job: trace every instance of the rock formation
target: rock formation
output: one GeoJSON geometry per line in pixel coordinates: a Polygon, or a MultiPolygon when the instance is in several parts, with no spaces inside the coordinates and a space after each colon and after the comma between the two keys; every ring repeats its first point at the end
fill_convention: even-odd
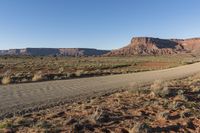
{"type": "Polygon", "coordinates": [[[136,37],[131,40],[130,44],[122,48],[115,50],[112,51],[106,54],[108,56],[123,56],[140,55],[164,55],[175,54],[198,51],[200,50],[200,38],[188,39],[163,39],[148,37],[136,37]]]}

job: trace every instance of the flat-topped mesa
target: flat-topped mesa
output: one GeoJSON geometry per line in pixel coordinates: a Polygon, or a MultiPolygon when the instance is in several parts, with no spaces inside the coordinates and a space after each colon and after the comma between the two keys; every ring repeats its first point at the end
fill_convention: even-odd
{"type": "Polygon", "coordinates": [[[134,37],[133,39],[132,37],[131,44],[132,45],[136,45],[134,46],[141,45],[152,46],[154,45],[158,48],[177,48],[175,47],[179,44],[177,42],[170,40],[166,39],[162,39],[149,37],[134,37]]]}
{"type": "Polygon", "coordinates": [[[185,50],[184,49],[183,46],[179,44],[180,43],[172,40],[167,39],[163,39],[148,37],[135,37],[131,40],[130,44],[120,49],[114,50],[107,54],[109,56],[123,56],[140,55],[159,55],[172,54],[176,54],[181,52],[185,50]]]}
{"type": "Polygon", "coordinates": [[[105,54],[111,51],[107,50],[100,50],[88,48],[60,48],[59,51],[60,51],[60,55],[69,56],[100,56],[105,54]]]}
{"type": "Polygon", "coordinates": [[[88,48],[27,48],[23,49],[16,49],[4,50],[0,50],[0,55],[22,55],[39,56],[50,56],[54,55],[63,56],[100,56],[109,52],[111,51],[107,50],[100,50],[88,48]]]}
{"type": "Polygon", "coordinates": [[[131,43],[139,43],[137,42],[145,43],[149,43],[153,41],[154,40],[158,39],[160,38],[146,37],[134,37],[131,39],[131,43]]]}

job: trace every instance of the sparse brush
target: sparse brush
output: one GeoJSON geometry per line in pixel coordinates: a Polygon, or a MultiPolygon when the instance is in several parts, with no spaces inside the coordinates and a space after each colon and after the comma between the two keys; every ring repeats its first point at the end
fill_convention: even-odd
{"type": "Polygon", "coordinates": [[[29,126],[34,124],[34,121],[30,118],[31,119],[28,118],[18,117],[15,119],[15,123],[18,125],[25,126],[29,126]]]}
{"type": "Polygon", "coordinates": [[[35,73],[32,79],[32,81],[41,81],[43,79],[42,74],[42,72],[40,71],[36,73],[35,73]]]}
{"type": "Polygon", "coordinates": [[[166,120],[169,115],[169,112],[165,111],[163,112],[158,112],[156,115],[156,119],[159,120],[166,120]]]}
{"type": "Polygon", "coordinates": [[[163,86],[162,83],[163,85],[162,81],[158,80],[157,80],[151,85],[151,89],[154,93],[155,92],[162,89],[163,86]]]}
{"type": "Polygon", "coordinates": [[[183,94],[179,94],[173,99],[176,101],[182,101],[187,102],[188,100],[188,98],[183,94]]]}
{"type": "Polygon", "coordinates": [[[75,74],[77,77],[81,77],[84,71],[82,70],[77,70],[75,73],[75,74]]]}
{"type": "MultiPolygon", "coordinates": [[[[0,122],[0,129],[3,129],[12,127],[12,124],[10,120],[5,120],[7,121],[0,122]]],[[[0,132],[1,132],[1,131],[0,130],[0,132]]]]}
{"type": "Polygon", "coordinates": [[[6,85],[11,83],[11,79],[10,76],[6,76],[4,77],[3,77],[2,81],[1,81],[3,85],[6,85]]]}
{"type": "Polygon", "coordinates": [[[11,79],[10,74],[11,76],[12,72],[11,70],[7,70],[3,75],[4,75],[1,81],[2,84],[5,85],[10,84],[11,83],[11,79]]]}
{"type": "Polygon", "coordinates": [[[181,118],[185,118],[189,117],[193,115],[191,110],[190,109],[186,109],[180,113],[181,118]]]}
{"type": "Polygon", "coordinates": [[[142,133],[151,132],[151,128],[145,123],[136,123],[133,128],[132,128],[130,132],[137,133],[142,133]]]}
{"type": "Polygon", "coordinates": [[[152,92],[153,93],[158,96],[162,97],[166,97],[169,93],[169,89],[166,83],[161,82],[163,81],[157,80],[151,85],[151,87],[150,88],[152,92]]]}
{"type": "Polygon", "coordinates": [[[185,109],[185,104],[182,102],[178,101],[174,101],[168,104],[168,106],[169,109],[177,110],[178,109],[185,109]]]}
{"type": "Polygon", "coordinates": [[[60,74],[64,72],[64,68],[62,66],[60,69],[59,67],[59,72],[58,73],[60,74]]]}
{"type": "Polygon", "coordinates": [[[134,88],[135,84],[133,83],[132,83],[129,85],[130,89],[128,91],[131,93],[140,95],[141,94],[147,94],[151,93],[148,87],[139,86],[135,87],[134,88]],[[132,87],[133,87],[133,88],[132,89],[132,87]]]}
{"type": "Polygon", "coordinates": [[[191,90],[193,92],[199,92],[200,91],[200,87],[196,86],[194,87],[192,87],[191,90]]]}
{"type": "Polygon", "coordinates": [[[50,122],[44,120],[40,120],[42,121],[37,122],[35,126],[37,127],[46,129],[51,127],[52,126],[50,122]]]}
{"type": "Polygon", "coordinates": [[[72,73],[68,73],[66,74],[67,78],[71,78],[73,74],[72,73]]]}
{"type": "Polygon", "coordinates": [[[159,95],[162,97],[167,97],[165,96],[169,95],[170,92],[168,87],[166,86],[161,90],[159,95]]]}

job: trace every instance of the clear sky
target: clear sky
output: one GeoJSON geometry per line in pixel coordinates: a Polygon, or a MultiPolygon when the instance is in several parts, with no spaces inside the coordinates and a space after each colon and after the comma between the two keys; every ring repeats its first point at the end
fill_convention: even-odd
{"type": "Polygon", "coordinates": [[[147,36],[163,38],[181,38],[200,37],[200,0],[0,0],[0,49],[35,47],[55,47],[59,48],[76,47],[84,47],[104,49],[113,49],[121,47],[128,44],[133,36],[147,36]]]}

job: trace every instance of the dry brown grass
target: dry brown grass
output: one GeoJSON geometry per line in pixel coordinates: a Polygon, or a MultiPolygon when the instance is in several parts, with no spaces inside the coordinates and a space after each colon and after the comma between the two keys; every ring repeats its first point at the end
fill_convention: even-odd
{"type": "Polygon", "coordinates": [[[42,72],[40,71],[36,73],[35,73],[32,79],[32,81],[36,82],[37,81],[41,81],[43,79],[42,74],[42,72]]]}
{"type": "Polygon", "coordinates": [[[10,76],[7,76],[3,77],[3,78],[1,82],[3,85],[6,85],[11,83],[11,79],[10,76]]]}
{"type": "Polygon", "coordinates": [[[82,70],[77,70],[75,73],[75,74],[77,77],[81,77],[82,76],[84,71],[82,70]]]}
{"type": "Polygon", "coordinates": [[[157,80],[151,85],[150,89],[152,92],[153,93],[158,96],[165,97],[168,93],[169,95],[169,91],[167,83],[159,80],[157,80]]]}

